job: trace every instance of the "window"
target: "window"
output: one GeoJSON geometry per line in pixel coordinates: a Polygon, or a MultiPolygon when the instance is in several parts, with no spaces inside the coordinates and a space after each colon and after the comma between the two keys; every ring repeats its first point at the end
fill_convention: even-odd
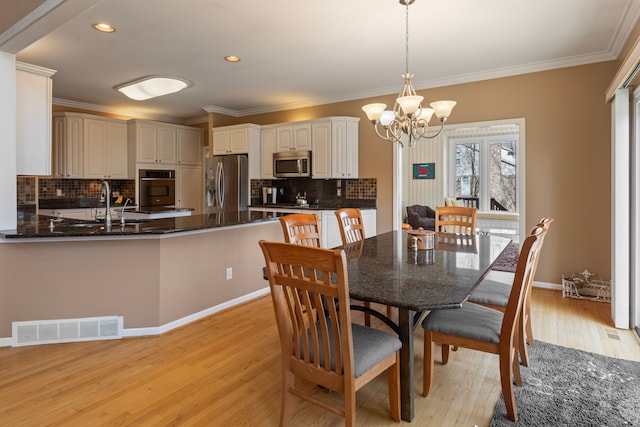
{"type": "Polygon", "coordinates": [[[517,154],[518,138],[517,134],[480,137],[450,138],[450,159],[454,160],[454,165],[450,169],[449,194],[454,194],[456,198],[465,200],[468,205],[476,207],[482,211],[495,210],[513,212],[518,212],[517,154]]]}

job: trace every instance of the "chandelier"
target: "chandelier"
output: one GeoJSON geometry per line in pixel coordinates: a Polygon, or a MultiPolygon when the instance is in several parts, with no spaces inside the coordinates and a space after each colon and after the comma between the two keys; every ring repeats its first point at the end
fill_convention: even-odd
{"type": "Polygon", "coordinates": [[[438,101],[430,103],[430,108],[422,108],[423,97],[416,94],[411,82],[413,75],[409,71],[409,5],[413,4],[415,0],[399,0],[406,8],[406,65],[405,72],[402,76],[403,80],[402,89],[395,103],[393,110],[385,110],[387,104],[379,103],[368,104],[362,107],[368,118],[374,126],[377,135],[384,140],[398,143],[404,147],[401,137],[407,134],[409,147],[414,146],[416,141],[423,138],[433,138],[439,135],[456,102],[452,101],[438,101]],[[428,134],[429,123],[434,113],[440,122],[440,128],[436,133],[428,134]]]}

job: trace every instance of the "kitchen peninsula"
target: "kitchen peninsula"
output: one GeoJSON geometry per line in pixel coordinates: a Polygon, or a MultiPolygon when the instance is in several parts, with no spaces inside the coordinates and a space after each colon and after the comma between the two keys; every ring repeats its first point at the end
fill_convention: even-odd
{"type": "Polygon", "coordinates": [[[159,334],[223,309],[268,293],[268,285],[262,278],[263,257],[257,242],[261,239],[283,241],[277,213],[243,211],[223,214],[197,215],[144,221],[126,220],[124,226],[115,220],[110,228],[103,225],[69,219],[55,222],[55,218],[25,214],[14,230],[0,232],[0,268],[4,272],[0,290],[0,345],[12,345],[12,322],[91,318],[101,316],[119,316],[123,318],[124,336],[138,336],[159,334]]]}

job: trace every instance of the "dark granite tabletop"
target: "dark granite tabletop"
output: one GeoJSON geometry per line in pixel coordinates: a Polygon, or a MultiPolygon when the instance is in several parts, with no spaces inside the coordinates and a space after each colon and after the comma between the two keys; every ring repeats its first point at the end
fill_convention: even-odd
{"type": "Polygon", "coordinates": [[[436,249],[424,251],[408,250],[407,231],[391,231],[365,240],[361,253],[348,253],[348,269],[349,293],[352,298],[364,301],[375,302],[419,312],[439,308],[458,308],[465,302],[472,291],[487,273],[493,263],[511,241],[507,238],[489,235],[473,236],[472,240],[463,245],[451,244],[436,238],[436,249]]]}
{"type": "Polygon", "coordinates": [[[74,237],[160,235],[190,231],[218,228],[246,224],[251,224],[269,221],[275,221],[284,214],[272,212],[261,212],[240,211],[215,214],[196,215],[159,219],[140,220],[136,219],[126,219],[124,227],[119,220],[113,220],[111,227],[107,227],[101,222],[67,219],[51,221],[53,217],[35,215],[26,213],[18,218],[17,229],[0,231],[0,237],[7,239],[49,238],[74,237]]]}

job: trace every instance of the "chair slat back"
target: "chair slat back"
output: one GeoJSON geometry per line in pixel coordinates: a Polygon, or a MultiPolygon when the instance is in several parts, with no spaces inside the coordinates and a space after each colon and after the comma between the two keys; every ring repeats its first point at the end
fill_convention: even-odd
{"type": "Polygon", "coordinates": [[[299,214],[290,214],[279,218],[284,232],[285,242],[300,245],[317,247],[321,247],[321,235],[320,224],[316,214],[297,213],[299,214]]]}
{"type": "Polygon", "coordinates": [[[475,229],[477,209],[476,208],[453,206],[442,206],[440,207],[436,207],[436,214],[435,231],[443,233],[472,235],[475,234],[475,229]]]}
{"type": "Polygon", "coordinates": [[[344,382],[353,377],[353,363],[351,326],[346,268],[346,259],[343,251],[317,248],[284,243],[260,241],[260,245],[264,253],[276,318],[279,330],[282,352],[287,358],[282,362],[290,365],[292,371],[318,384],[340,391],[344,390],[344,382]]]}
{"type": "Polygon", "coordinates": [[[363,221],[360,209],[356,208],[343,208],[336,211],[335,214],[338,220],[343,245],[345,245],[361,241],[365,239],[365,234],[363,221]]]}
{"type": "Polygon", "coordinates": [[[522,311],[527,290],[531,288],[536,263],[544,236],[547,231],[544,227],[540,227],[536,226],[522,244],[515,273],[512,287],[505,311],[501,332],[500,345],[512,345],[517,324],[516,319],[518,319],[522,311]]]}

